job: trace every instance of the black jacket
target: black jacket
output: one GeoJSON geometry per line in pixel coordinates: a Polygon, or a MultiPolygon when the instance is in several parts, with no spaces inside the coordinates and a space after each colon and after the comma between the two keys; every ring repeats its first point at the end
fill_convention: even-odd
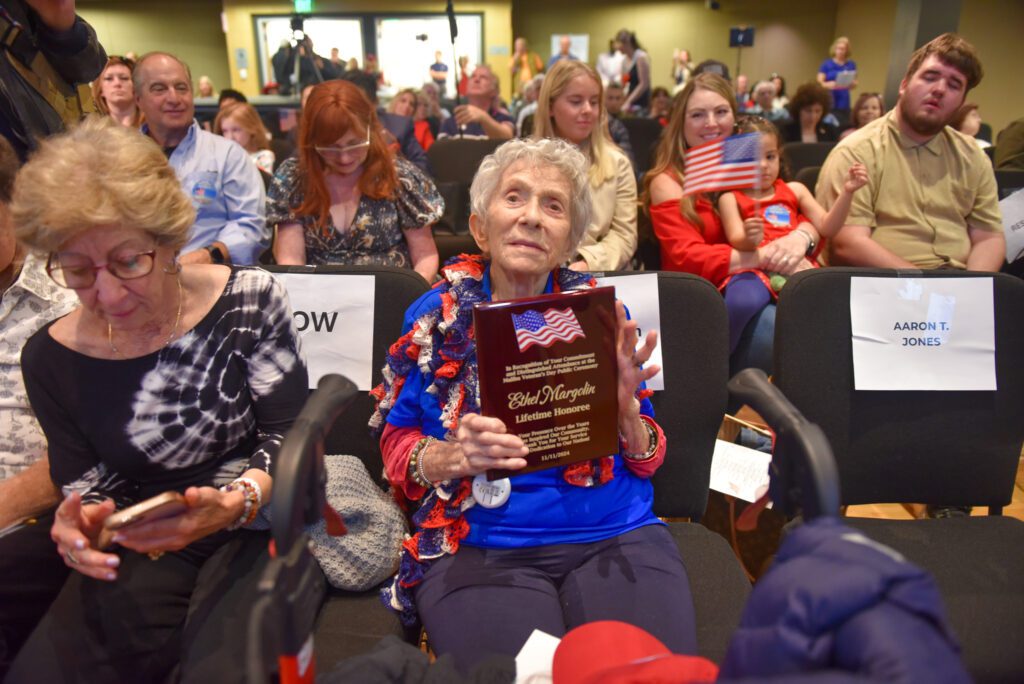
{"type": "MultiPolygon", "coordinates": [[[[802,134],[799,119],[780,126],[780,131],[783,142],[802,142],[802,134]]],[[[837,142],[839,138],[839,129],[832,125],[823,122],[819,122],[816,133],[817,135],[817,142],[837,142]]]]}
{"type": "MultiPolygon", "coordinates": [[[[55,71],[70,85],[87,83],[98,77],[106,64],[107,57],[91,26],[78,16],[71,30],[60,33],[50,30],[26,4],[23,0],[1,0],[0,5],[21,28],[23,38],[16,45],[24,63],[31,60],[36,51],[41,51],[55,71]]],[[[0,134],[7,138],[23,160],[37,145],[37,139],[62,131],[65,125],[58,114],[32,86],[26,82],[10,62],[10,48],[5,45],[1,49],[6,53],[0,59],[0,134]]]]}

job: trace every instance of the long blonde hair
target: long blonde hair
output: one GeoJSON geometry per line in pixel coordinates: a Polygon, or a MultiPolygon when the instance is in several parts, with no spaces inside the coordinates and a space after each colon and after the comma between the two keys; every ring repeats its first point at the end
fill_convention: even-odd
{"type": "MultiPolygon", "coordinates": [[[[662,134],[657,148],[653,165],[644,176],[641,202],[645,211],[650,212],[650,185],[654,178],[663,173],[668,173],[682,185],[684,170],[684,156],[688,146],[685,137],[685,117],[689,99],[698,89],[711,91],[723,97],[729,104],[735,118],[738,110],[734,90],[727,81],[719,75],[712,72],[704,72],[688,79],[684,88],[676,97],[673,103],[669,121],[662,134]]],[[[692,196],[686,196],[680,202],[680,210],[685,219],[702,230],[704,225],[696,212],[692,196]]]]}
{"type": "Polygon", "coordinates": [[[532,137],[536,139],[558,137],[551,113],[551,107],[555,100],[563,94],[573,79],[581,75],[588,76],[598,87],[598,121],[591,131],[587,144],[582,151],[589,157],[590,166],[588,174],[591,186],[596,188],[615,176],[617,171],[610,149],[616,146],[608,134],[607,115],[604,105],[602,82],[595,70],[586,63],[575,60],[560,60],[545,76],[537,102],[534,129],[532,137]]]}

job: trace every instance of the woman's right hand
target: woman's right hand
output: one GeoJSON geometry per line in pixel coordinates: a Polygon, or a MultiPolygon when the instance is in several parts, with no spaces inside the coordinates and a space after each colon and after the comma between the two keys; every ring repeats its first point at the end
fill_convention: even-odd
{"type": "Polygon", "coordinates": [[[120,558],[116,555],[103,552],[95,548],[105,519],[115,511],[114,501],[108,499],[98,504],[82,504],[81,495],[73,492],[66,497],[57,509],[51,531],[51,537],[57,545],[57,549],[67,566],[87,576],[100,580],[111,581],[116,579],[120,558]]]}
{"type": "Polygon", "coordinates": [[[432,482],[436,482],[480,474],[492,469],[519,470],[527,465],[525,457],[529,451],[519,436],[508,433],[505,424],[500,419],[476,414],[466,414],[460,420],[455,442],[436,442],[422,455],[425,474],[432,482]]]}
{"type": "Polygon", "coordinates": [[[807,249],[807,241],[805,237],[795,231],[779,238],[758,249],[758,267],[763,271],[780,273],[784,275],[789,275],[795,272],[802,262],[807,249]]]}

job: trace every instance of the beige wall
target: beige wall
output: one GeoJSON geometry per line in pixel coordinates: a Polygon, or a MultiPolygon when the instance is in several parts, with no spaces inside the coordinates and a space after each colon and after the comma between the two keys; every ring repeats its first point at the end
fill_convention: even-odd
{"type": "Polygon", "coordinates": [[[120,0],[77,0],[78,13],[94,27],[101,43],[109,54],[123,54],[131,50],[140,55],[148,51],[157,50],[172,52],[188,63],[196,80],[201,75],[208,75],[218,89],[228,86],[230,81],[227,60],[227,46],[220,19],[220,3],[213,0],[175,0],[171,2],[140,2],[120,0]]]}
{"type": "Polygon", "coordinates": [[[687,48],[696,62],[712,57],[726,63],[732,72],[736,69],[737,49],[728,47],[728,30],[731,26],[750,25],[756,27],[755,46],[742,51],[741,71],[753,80],[764,78],[773,70],[783,74],[791,93],[800,82],[813,79],[833,37],[832,28],[836,23],[836,0],[788,0],[780,12],[780,4],[755,0],[729,0],[720,11],[707,10],[703,0],[623,2],[619,0],[589,0],[584,12],[577,3],[558,3],[547,0],[515,0],[513,12],[513,24],[516,35],[524,35],[546,60],[552,32],[585,33],[591,36],[591,63],[596,59],[596,54],[619,29],[628,28],[635,32],[640,43],[651,56],[653,85],[670,86],[671,56],[674,48],[687,48]]]}
{"type": "MultiPolygon", "coordinates": [[[[972,0],[963,2],[958,31],[977,48],[985,70],[983,83],[968,95],[968,100],[978,103],[983,120],[990,124],[995,134],[1012,121],[1024,115],[1024,89],[1019,66],[1019,43],[1021,30],[1024,26],[1024,3],[1019,0],[972,0]]],[[[890,42],[893,34],[897,0],[839,0],[836,25],[851,39],[858,68],[860,91],[884,91],[890,53],[890,42]]],[[[887,102],[890,109],[895,102],[887,102]]]]}
{"type": "MultiPolygon", "coordinates": [[[[250,64],[255,64],[257,55],[254,32],[253,15],[262,14],[287,14],[292,11],[293,3],[276,0],[222,0],[228,25],[227,42],[228,54],[233,55],[236,48],[244,48],[248,51],[250,64]]],[[[508,59],[504,56],[511,53],[511,0],[479,0],[472,2],[458,2],[456,8],[459,13],[483,13],[484,51],[486,59],[496,67],[508,59]]],[[[317,12],[373,13],[404,12],[443,12],[444,6],[441,2],[427,3],[422,0],[318,0],[315,4],[317,12]]],[[[232,56],[231,73],[233,86],[250,96],[258,93],[258,74],[251,66],[247,80],[240,79],[232,56]]],[[[509,96],[508,79],[502,79],[502,87],[505,97],[509,96]]]]}
{"type": "MultiPolygon", "coordinates": [[[[853,101],[862,92],[875,92],[884,93],[890,56],[890,45],[896,13],[896,0],[839,0],[837,9],[836,26],[836,35],[846,35],[850,40],[853,60],[857,63],[858,79],[858,89],[853,92],[853,101]]],[[[893,102],[886,102],[887,109],[892,108],[893,102]]]]}
{"type": "Polygon", "coordinates": [[[985,72],[981,85],[967,96],[969,101],[977,102],[983,121],[992,125],[994,135],[1012,121],[1024,116],[1024,83],[1021,66],[1021,35],[1024,30],[1024,2],[1001,0],[971,0],[963,2],[959,32],[977,47],[985,72]]]}
{"type": "MultiPolygon", "coordinates": [[[[510,83],[506,66],[513,35],[525,35],[546,60],[551,32],[588,33],[591,39],[591,59],[621,27],[631,28],[652,57],[653,84],[669,86],[671,54],[674,47],[687,47],[697,61],[711,57],[725,61],[734,71],[737,51],[726,46],[729,26],[748,24],[757,28],[756,47],[743,50],[742,71],[755,80],[776,69],[786,77],[790,92],[803,80],[812,80],[833,38],[841,33],[850,37],[859,71],[860,90],[884,91],[897,0],[790,0],[783,5],[755,0],[730,0],[721,11],[706,10],[703,0],[647,0],[632,2],[619,0],[553,1],[549,0],[480,0],[458,3],[458,11],[483,13],[487,60],[500,72],[506,97],[510,83]]],[[[246,48],[251,66],[256,60],[252,15],[266,13],[289,13],[293,3],[283,0],[180,0],[142,3],[135,0],[78,0],[79,13],[93,25],[109,54],[158,49],[176,53],[189,62],[195,76],[209,74],[218,88],[230,85],[250,94],[257,94],[258,82],[254,68],[243,82],[234,64],[234,48],[246,48]],[[222,33],[220,17],[222,7],[228,23],[228,35],[222,33]]],[[[972,0],[963,3],[959,32],[977,45],[987,74],[981,86],[969,96],[996,132],[1024,113],[1024,89],[1021,85],[1018,42],[1024,22],[1024,0],[972,0]]],[[[319,12],[416,12],[440,10],[443,4],[412,0],[317,0],[319,12]]]]}

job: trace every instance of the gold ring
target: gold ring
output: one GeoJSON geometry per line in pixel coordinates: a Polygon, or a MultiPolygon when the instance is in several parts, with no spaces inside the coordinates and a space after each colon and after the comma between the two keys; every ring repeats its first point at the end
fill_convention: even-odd
{"type": "Polygon", "coordinates": [[[68,561],[72,564],[78,564],[79,560],[75,557],[70,549],[66,551],[66,557],[68,561]]]}

